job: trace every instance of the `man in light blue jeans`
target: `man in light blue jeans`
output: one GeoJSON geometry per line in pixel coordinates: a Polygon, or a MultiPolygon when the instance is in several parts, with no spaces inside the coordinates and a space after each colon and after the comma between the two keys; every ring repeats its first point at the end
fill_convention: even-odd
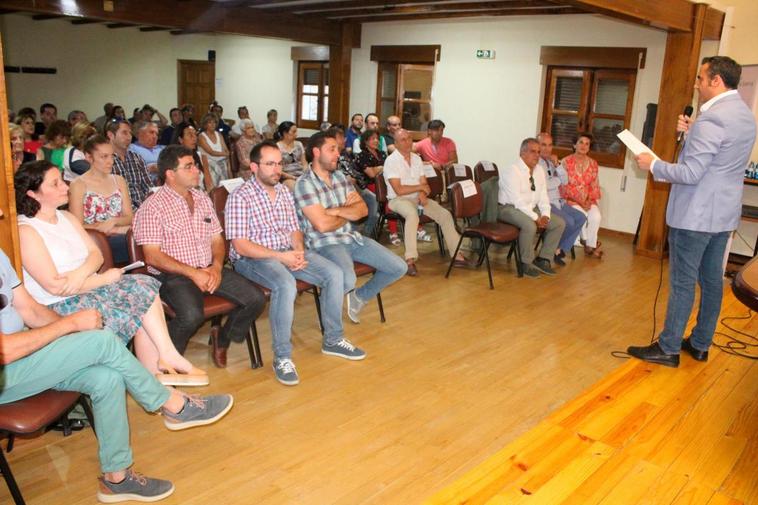
{"type": "Polygon", "coordinates": [[[250,157],[253,176],[228,197],[225,212],[226,238],[231,240],[230,257],[236,271],[251,280],[271,290],[269,313],[274,357],[273,367],[278,381],[286,385],[297,385],[299,379],[292,357],[291,334],[295,298],[297,294],[296,280],[302,280],[320,287],[321,318],[323,329],[322,353],[351,360],[363,360],[366,354],[345,338],[342,322],[342,305],[344,282],[342,271],[337,265],[313,251],[306,251],[302,232],[299,226],[293,198],[289,190],[279,182],[282,174],[282,159],[280,149],[270,140],[253,147],[250,157]]]}
{"type": "Polygon", "coordinates": [[[367,301],[374,297],[383,289],[403,276],[407,270],[407,263],[373,240],[355,231],[353,223],[366,215],[367,208],[360,195],[342,172],[336,169],[339,156],[337,131],[331,130],[311,137],[306,150],[306,157],[311,163],[311,168],[298,179],[295,186],[295,195],[301,226],[305,230],[308,246],[338,265],[342,271],[347,296],[348,315],[354,323],[359,323],[359,313],[367,301]],[[375,268],[376,272],[368,282],[355,290],[356,279],[354,268],[354,260],[375,268]]]}

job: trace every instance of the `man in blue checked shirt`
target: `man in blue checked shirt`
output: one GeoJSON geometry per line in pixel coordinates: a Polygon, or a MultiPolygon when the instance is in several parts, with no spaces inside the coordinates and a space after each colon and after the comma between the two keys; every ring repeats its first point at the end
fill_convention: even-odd
{"type": "Polygon", "coordinates": [[[297,180],[294,193],[301,227],[304,231],[308,248],[337,264],[342,269],[349,318],[356,324],[360,322],[359,313],[366,303],[386,287],[406,274],[407,266],[403,260],[373,240],[356,231],[353,222],[361,219],[367,215],[366,204],[342,171],[336,169],[340,153],[337,141],[337,131],[331,130],[313,135],[310,139],[306,151],[306,158],[311,164],[311,169],[307,171],[297,180]],[[354,261],[372,266],[376,271],[370,280],[357,289],[354,269],[354,261]]]}

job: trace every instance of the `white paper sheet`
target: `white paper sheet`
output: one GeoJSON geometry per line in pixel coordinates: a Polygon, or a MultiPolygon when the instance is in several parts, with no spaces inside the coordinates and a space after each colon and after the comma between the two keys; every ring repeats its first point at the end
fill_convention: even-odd
{"type": "Polygon", "coordinates": [[[454,164],[454,172],[456,177],[466,177],[466,165],[462,164],[454,164]]]}
{"type": "Polygon", "coordinates": [[[224,187],[230,194],[237,188],[245,183],[244,179],[240,177],[241,178],[228,179],[220,181],[220,185],[224,187]]]}
{"type": "Polygon", "coordinates": [[[492,162],[488,161],[482,161],[480,162],[485,172],[494,172],[495,168],[492,162]]]}
{"type": "Polygon", "coordinates": [[[476,186],[473,180],[464,180],[457,183],[461,186],[464,198],[468,198],[477,194],[476,186]]]}
{"type": "Polygon", "coordinates": [[[423,164],[424,175],[426,178],[430,178],[437,177],[437,173],[432,165],[428,164],[423,164]]]}
{"type": "Polygon", "coordinates": [[[627,129],[625,129],[617,134],[617,136],[635,156],[636,156],[642,153],[649,153],[656,159],[660,159],[651,149],[644,144],[633,134],[627,129]]]}

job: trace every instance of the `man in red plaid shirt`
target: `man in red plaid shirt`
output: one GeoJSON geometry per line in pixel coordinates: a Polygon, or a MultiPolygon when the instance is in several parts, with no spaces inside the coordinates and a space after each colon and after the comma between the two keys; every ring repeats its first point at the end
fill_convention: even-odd
{"type": "Polygon", "coordinates": [[[216,367],[225,368],[230,340],[242,343],[251,324],[263,310],[265,297],[259,288],[231,269],[224,269],[225,245],[221,226],[210,198],[197,188],[199,181],[199,169],[194,162],[192,151],[181,146],[168,146],[160,154],[158,160],[159,176],[166,182],[156,193],[146,200],[136,213],[134,221],[134,235],[136,243],[142,246],[149,272],[161,281],[160,295],[162,300],[172,307],[177,316],[168,323],[169,332],[178,351],[184,353],[189,340],[203,323],[203,293],[215,294],[239,306],[230,313],[219,334],[212,334],[213,360],[216,367]]]}

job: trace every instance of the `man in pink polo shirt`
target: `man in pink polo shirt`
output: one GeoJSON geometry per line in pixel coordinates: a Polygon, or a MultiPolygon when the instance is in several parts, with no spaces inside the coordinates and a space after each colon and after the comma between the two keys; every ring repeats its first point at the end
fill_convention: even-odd
{"type": "Polygon", "coordinates": [[[441,120],[436,119],[429,122],[427,130],[428,137],[420,141],[415,144],[415,150],[421,157],[424,162],[431,162],[435,169],[442,170],[447,166],[451,164],[458,163],[457,151],[455,143],[452,139],[443,136],[445,125],[441,120]]]}

